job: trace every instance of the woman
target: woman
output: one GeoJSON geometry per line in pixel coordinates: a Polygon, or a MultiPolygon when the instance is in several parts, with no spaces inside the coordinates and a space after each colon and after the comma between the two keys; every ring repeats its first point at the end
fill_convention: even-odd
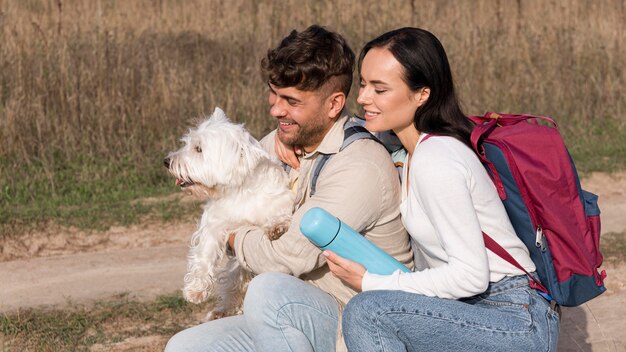
{"type": "Polygon", "coordinates": [[[394,130],[408,154],[402,178],[403,199],[400,207],[404,223],[411,236],[414,252],[427,262],[427,269],[410,273],[397,272],[386,276],[369,273],[362,266],[327,251],[325,255],[333,273],[361,292],[349,302],[343,314],[343,332],[350,351],[491,350],[556,351],[559,326],[558,314],[551,309],[548,302],[530,287],[526,275],[485,248],[481,231],[488,234],[510,253],[528,272],[536,270],[524,245],[516,236],[495,188],[477,157],[470,148],[469,138],[472,125],[459,107],[446,54],[440,42],[429,32],[415,28],[402,28],[384,34],[368,43],[362,50],[359,61],[360,80],[358,103],[363,106],[367,129],[373,132],[394,130]]]}

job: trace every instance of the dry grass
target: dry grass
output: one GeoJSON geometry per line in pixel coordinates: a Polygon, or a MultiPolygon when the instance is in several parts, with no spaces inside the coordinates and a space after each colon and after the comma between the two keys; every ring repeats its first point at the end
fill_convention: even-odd
{"type": "MultiPolygon", "coordinates": [[[[125,201],[124,194],[142,195],[167,191],[167,177],[160,167],[162,156],[175,147],[177,138],[197,117],[211,112],[216,105],[222,107],[234,120],[245,121],[255,136],[261,136],[273,127],[267,112],[265,85],[259,75],[259,62],[267,50],[293,28],[301,29],[318,22],[344,34],[356,51],[368,40],[388,29],[411,25],[425,28],[436,34],[447,48],[466,113],[479,114],[487,110],[551,115],[559,121],[582,170],[626,168],[626,148],[622,140],[625,128],[626,84],[624,29],[625,5],[623,0],[587,1],[493,0],[439,1],[343,0],[323,2],[315,0],[234,0],[227,2],[212,0],[0,0],[0,208],[7,209],[57,199],[48,208],[64,204],[95,203],[112,188],[116,200],[125,201]]],[[[1,222],[28,216],[6,210],[1,222]]]]}
{"type": "Polygon", "coordinates": [[[185,328],[199,324],[200,319],[212,305],[212,301],[199,305],[193,305],[184,301],[180,293],[159,296],[154,302],[141,302],[132,300],[123,295],[108,301],[102,301],[89,305],[72,305],[63,309],[52,308],[34,309],[27,309],[12,313],[0,315],[0,351],[35,351],[39,352],[66,351],[162,351],[167,341],[171,336],[185,328]]]}

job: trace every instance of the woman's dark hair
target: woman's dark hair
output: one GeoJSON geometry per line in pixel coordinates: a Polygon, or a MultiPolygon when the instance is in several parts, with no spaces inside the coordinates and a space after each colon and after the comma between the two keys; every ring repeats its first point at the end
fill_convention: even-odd
{"type": "Polygon", "coordinates": [[[359,74],[361,69],[362,61],[371,48],[384,48],[390,51],[402,66],[404,71],[403,79],[412,91],[416,91],[424,87],[430,88],[430,94],[426,103],[418,108],[414,116],[414,124],[418,131],[434,134],[451,136],[471,147],[470,136],[473,125],[461,110],[455,91],[451,71],[445,50],[437,38],[429,32],[418,28],[406,27],[388,32],[374,39],[365,45],[360,54],[359,61],[359,74]]]}
{"type": "Polygon", "coordinates": [[[317,90],[328,82],[333,82],[332,91],[342,91],[347,97],[351,86],[355,55],[343,37],[318,25],[313,25],[300,33],[294,30],[275,48],[269,50],[266,57],[260,63],[268,82],[279,87],[295,87],[300,90],[309,91],[317,90]]]}

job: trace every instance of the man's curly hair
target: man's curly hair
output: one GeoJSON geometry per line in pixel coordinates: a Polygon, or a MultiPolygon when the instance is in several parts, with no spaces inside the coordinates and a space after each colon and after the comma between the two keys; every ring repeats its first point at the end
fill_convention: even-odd
{"type": "Polygon", "coordinates": [[[278,87],[294,87],[300,90],[307,91],[318,90],[328,82],[332,82],[332,92],[340,91],[348,96],[352,82],[352,75],[355,59],[355,55],[343,37],[318,25],[313,25],[300,33],[294,30],[286,37],[280,43],[277,47],[268,51],[267,55],[261,62],[263,73],[268,82],[278,87]]]}

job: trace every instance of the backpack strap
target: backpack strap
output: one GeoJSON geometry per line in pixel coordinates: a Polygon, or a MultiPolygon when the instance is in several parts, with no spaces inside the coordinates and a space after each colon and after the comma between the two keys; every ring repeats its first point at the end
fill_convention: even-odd
{"type": "Polygon", "coordinates": [[[484,232],[482,232],[483,238],[485,243],[485,247],[497,255],[501,258],[525,273],[530,279],[529,283],[532,288],[537,289],[541,291],[546,294],[548,294],[548,290],[542,285],[540,281],[523,268],[515,258],[504,248],[488,235],[484,232]]]}
{"type": "Polygon", "coordinates": [[[477,123],[473,129],[470,136],[471,144],[475,153],[489,171],[488,173],[493,182],[496,187],[499,196],[501,200],[506,200],[506,194],[503,183],[493,164],[486,158],[484,148],[481,140],[495,129],[498,124],[499,115],[489,115],[495,117],[489,118],[485,118],[485,120],[481,120],[477,117],[470,117],[473,121],[477,123]]]}
{"type": "MultiPolygon", "coordinates": [[[[355,141],[362,139],[369,139],[381,143],[375,136],[357,122],[350,119],[344,124],[344,138],[341,146],[338,152],[342,151],[355,141]]],[[[321,154],[317,158],[313,166],[311,176],[309,196],[313,196],[316,191],[316,186],[317,180],[322,169],[328,161],[334,154],[321,154]]]]}
{"type": "MultiPolygon", "coordinates": [[[[406,159],[407,153],[402,144],[397,136],[391,129],[387,131],[369,132],[373,135],[380,141],[389,153],[396,168],[400,180],[402,178],[404,163],[406,159]]],[[[356,115],[351,117],[349,121],[365,127],[365,119],[356,115]]]]}
{"type": "Polygon", "coordinates": [[[520,122],[526,121],[534,123],[539,120],[543,120],[553,127],[557,127],[556,122],[552,118],[544,116],[539,116],[527,114],[507,114],[492,112],[486,112],[484,116],[468,116],[468,118],[478,125],[495,120],[499,126],[508,126],[516,124],[520,122]]]}

